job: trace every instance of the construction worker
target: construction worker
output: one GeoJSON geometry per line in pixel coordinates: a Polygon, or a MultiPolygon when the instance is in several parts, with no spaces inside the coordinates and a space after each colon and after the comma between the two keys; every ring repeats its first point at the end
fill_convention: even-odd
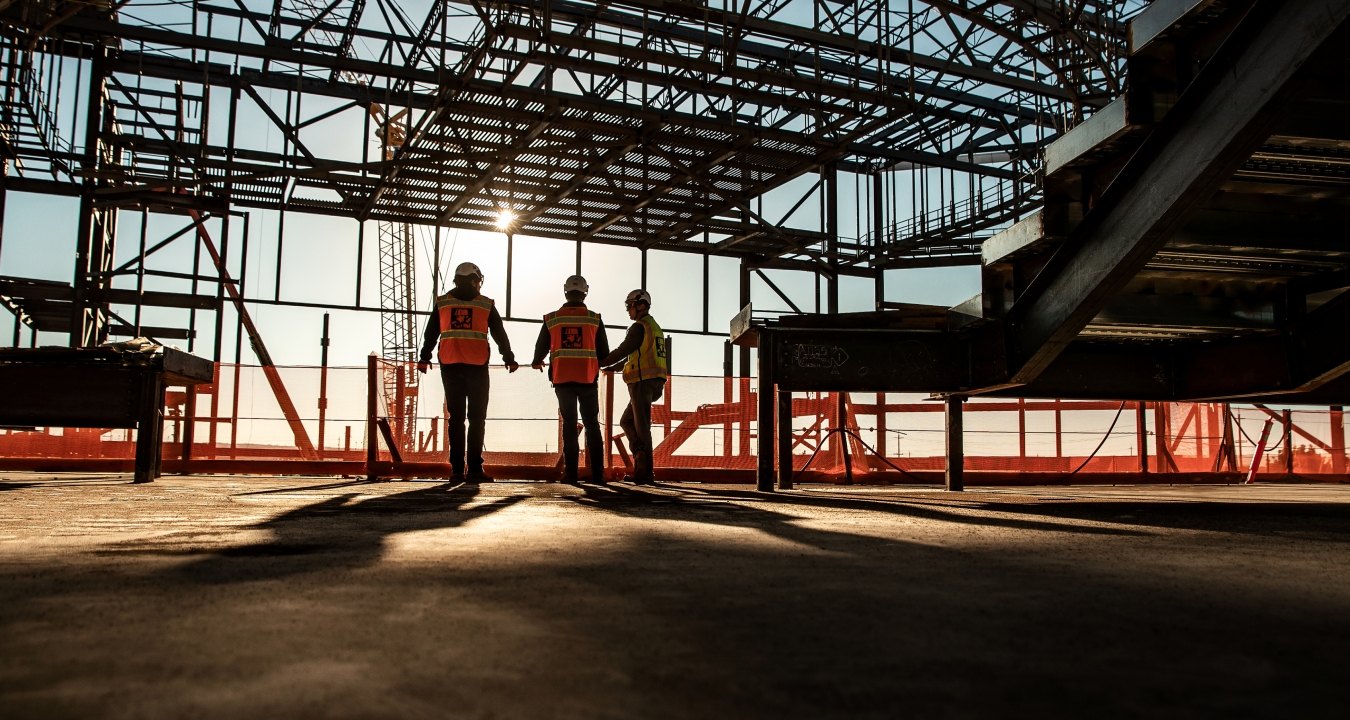
{"type": "Polygon", "coordinates": [[[497,345],[506,368],[513,373],[518,369],[502,320],[491,299],[480,294],[484,275],[474,263],[464,262],[455,269],[454,289],[436,299],[437,311],[431,316],[425,330],[418,371],[425,374],[431,363],[432,348],[439,342],[438,357],[449,415],[448,430],[453,481],[475,483],[493,481],[483,470],[483,453],[486,414],[489,395],[489,332],[497,345]],[[467,449],[464,426],[467,406],[468,425],[467,449]],[[468,466],[465,474],[466,449],[468,466]]]}
{"type": "Polygon", "coordinates": [[[620,423],[624,430],[634,457],[634,473],[623,480],[641,485],[653,484],[653,464],[650,425],[652,404],[662,396],[668,376],[668,369],[665,337],[659,325],[649,314],[651,297],[647,291],[639,289],[629,292],[625,304],[629,317],[634,321],[621,344],[599,362],[609,370],[621,361],[624,380],[628,388],[630,402],[622,415],[620,423]]]}
{"type": "Polygon", "coordinates": [[[566,302],[556,311],[546,314],[537,340],[531,368],[543,371],[545,354],[549,357],[548,376],[553,385],[563,422],[563,449],[564,465],[563,482],[574,484],[579,481],[578,471],[579,451],[576,429],[578,418],[578,406],[585,431],[589,477],[594,484],[604,483],[604,449],[599,420],[598,392],[599,358],[609,354],[607,335],[600,315],[588,309],[584,302],[590,287],[584,277],[574,274],[564,282],[563,291],[566,302]]]}

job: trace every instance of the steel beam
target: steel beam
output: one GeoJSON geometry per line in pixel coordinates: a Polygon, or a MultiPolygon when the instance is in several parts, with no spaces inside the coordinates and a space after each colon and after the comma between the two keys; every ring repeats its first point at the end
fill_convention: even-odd
{"type": "Polygon", "coordinates": [[[1216,192],[1268,134],[1299,69],[1350,15],[1350,2],[1327,0],[1287,3],[1262,0],[1257,5],[1151,135],[1092,210],[1010,311],[1010,351],[1017,368],[1010,378],[1015,383],[1030,383],[1064,350],[1116,292],[1125,286],[1207,197],[1216,192]]]}

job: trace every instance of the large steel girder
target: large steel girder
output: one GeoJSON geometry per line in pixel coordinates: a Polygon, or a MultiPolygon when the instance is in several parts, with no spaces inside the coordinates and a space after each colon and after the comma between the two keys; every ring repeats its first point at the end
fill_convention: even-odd
{"type": "Polygon", "coordinates": [[[1350,300],[1316,313],[1294,330],[1282,336],[1260,336],[1210,342],[1149,343],[1080,339],[1070,344],[1029,384],[1009,385],[1001,334],[996,325],[981,332],[952,333],[924,330],[863,330],[771,327],[759,329],[760,337],[770,334],[777,387],[789,391],[920,392],[961,395],[980,393],[994,396],[1165,401],[1232,399],[1262,399],[1286,403],[1339,404],[1350,402],[1350,352],[1341,333],[1327,333],[1326,328],[1350,326],[1350,300]]]}
{"type": "Polygon", "coordinates": [[[1350,1],[1328,0],[1286,3],[1263,0],[1256,3],[1228,41],[1211,60],[1098,201],[1012,307],[1005,322],[1009,352],[1010,384],[1031,384],[1079,334],[1144,267],[1208,197],[1212,196],[1269,136],[1285,100],[1297,93],[1296,73],[1332,38],[1350,13],[1350,1]]]}

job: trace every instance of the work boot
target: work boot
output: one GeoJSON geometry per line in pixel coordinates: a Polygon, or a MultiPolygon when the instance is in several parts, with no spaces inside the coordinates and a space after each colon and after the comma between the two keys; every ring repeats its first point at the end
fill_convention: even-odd
{"type": "Polygon", "coordinates": [[[473,484],[482,483],[490,483],[494,482],[494,478],[488,475],[480,468],[479,468],[468,471],[469,472],[465,479],[465,482],[473,484]]]}
{"type": "Polygon", "coordinates": [[[588,447],[587,454],[587,465],[590,475],[590,482],[594,484],[601,485],[606,484],[603,453],[598,448],[593,450],[588,447]]]}
{"type": "Polygon", "coordinates": [[[624,475],[623,481],[636,485],[654,485],[652,459],[652,455],[650,451],[635,451],[633,455],[634,459],[634,469],[632,475],[624,475]]]}
{"type": "Polygon", "coordinates": [[[574,485],[579,484],[579,477],[577,467],[573,465],[565,468],[558,481],[565,484],[574,485]]]}

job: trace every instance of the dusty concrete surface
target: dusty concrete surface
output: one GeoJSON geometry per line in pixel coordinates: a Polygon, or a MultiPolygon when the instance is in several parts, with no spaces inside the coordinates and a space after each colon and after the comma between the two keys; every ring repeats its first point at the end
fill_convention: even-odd
{"type": "Polygon", "coordinates": [[[1350,702],[1350,486],[980,488],[959,495],[928,489],[819,487],[764,497],[741,487],[695,485],[581,490],[553,484],[503,483],[475,487],[288,477],[168,478],[149,486],[128,485],[125,477],[0,475],[0,716],[7,718],[443,717],[472,718],[1089,717],[1346,717],[1350,702]]]}

